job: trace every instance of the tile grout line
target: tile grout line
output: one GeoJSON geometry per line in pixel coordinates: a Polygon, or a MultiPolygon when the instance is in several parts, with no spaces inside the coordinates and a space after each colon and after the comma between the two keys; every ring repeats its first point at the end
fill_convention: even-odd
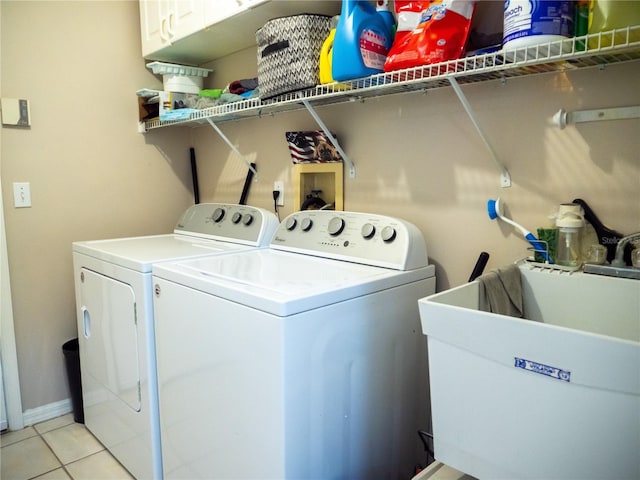
{"type": "MultiPolygon", "coordinates": [[[[36,429],[34,424],[33,428],[44,443],[58,461],[60,466],[48,472],[43,473],[37,476],[44,475],[48,473],[52,472],[60,468],[62,468],[65,473],[73,480],[71,473],[67,469],[65,465],[62,461],[57,455],[49,443],[47,442],[42,433],[41,433],[36,429]]],[[[43,433],[47,433],[51,432],[61,429],[69,425],[63,425],[65,426],[58,427],[43,433]]],[[[38,477],[36,476],[28,480],[31,480],[38,477]]]]}
{"type": "MultiPolygon", "coordinates": [[[[42,473],[37,476],[28,480],[33,480],[33,479],[51,472],[56,470],[62,468],[65,473],[73,480],[75,480],[71,473],[66,466],[106,450],[106,447],[100,441],[96,439],[102,448],[102,450],[90,454],[72,461],[66,464],[58,456],[55,452],[52,447],[47,441],[44,437],[44,434],[53,432],[70,426],[77,422],[74,421],[68,424],[62,425],[42,433],[37,430],[36,426],[37,424],[32,425],[32,427],[36,433],[41,439],[54,456],[61,466],[59,466],[47,472],[42,473]]],[[[81,425],[86,429],[86,426],[82,423],[81,425]]]]}
{"type": "MultiPolygon", "coordinates": [[[[57,470],[62,469],[71,480],[75,480],[67,466],[86,459],[102,452],[107,452],[112,456],[106,447],[97,438],[93,437],[102,448],[100,450],[76,459],[65,464],[62,459],[58,456],[50,443],[46,439],[44,435],[69,427],[79,422],[73,422],[63,425],[61,425],[46,431],[40,432],[36,427],[36,426],[46,422],[42,422],[36,424],[25,426],[25,428],[31,428],[35,434],[31,436],[4,446],[14,445],[19,444],[33,438],[39,437],[49,451],[51,452],[58,463],[58,465],[51,469],[40,473],[33,477],[29,477],[29,480],[34,480],[41,476],[49,474],[57,470]]],[[[114,457],[117,463],[121,465],[119,461],[114,457]]],[[[85,424],[81,424],[83,428],[86,428],[85,424]]]]}

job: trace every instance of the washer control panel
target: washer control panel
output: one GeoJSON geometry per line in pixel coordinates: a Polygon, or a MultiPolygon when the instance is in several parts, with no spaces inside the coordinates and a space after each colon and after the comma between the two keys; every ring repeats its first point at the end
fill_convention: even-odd
{"type": "Polygon", "coordinates": [[[416,226],[401,219],[381,215],[365,213],[321,210],[299,211],[290,215],[281,222],[273,237],[270,247],[274,249],[289,251],[403,270],[419,268],[429,264],[424,236],[416,226]]]}
{"type": "Polygon", "coordinates": [[[269,244],[273,234],[279,223],[275,214],[263,209],[244,205],[209,203],[204,203],[191,206],[182,215],[175,226],[174,233],[189,235],[206,238],[229,241],[258,246],[265,246],[269,244]]]}

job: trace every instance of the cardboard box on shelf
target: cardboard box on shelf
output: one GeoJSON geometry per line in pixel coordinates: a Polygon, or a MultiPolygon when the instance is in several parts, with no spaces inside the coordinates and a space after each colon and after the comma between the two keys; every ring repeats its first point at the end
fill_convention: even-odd
{"type": "Polygon", "coordinates": [[[139,121],[142,122],[146,121],[151,120],[159,116],[159,103],[150,103],[148,98],[138,96],[138,101],[139,121]]]}

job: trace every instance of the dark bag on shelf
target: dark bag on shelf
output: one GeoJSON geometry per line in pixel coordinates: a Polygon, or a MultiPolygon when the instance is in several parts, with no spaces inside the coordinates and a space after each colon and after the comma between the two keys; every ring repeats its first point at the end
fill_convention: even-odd
{"type": "Polygon", "coordinates": [[[268,99],[286,93],[314,87],[319,83],[319,57],[321,48],[331,29],[331,16],[308,14],[303,14],[272,19],[256,32],[258,67],[258,82],[261,99],[268,99]]]}

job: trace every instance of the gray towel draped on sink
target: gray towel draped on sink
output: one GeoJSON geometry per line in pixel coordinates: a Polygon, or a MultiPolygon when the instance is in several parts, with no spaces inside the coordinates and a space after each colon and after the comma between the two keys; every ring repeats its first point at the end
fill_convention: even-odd
{"type": "Polygon", "coordinates": [[[506,267],[499,268],[484,274],[477,278],[479,285],[479,308],[484,311],[521,318],[524,316],[521,276],[518,266],[514,264],[506,267]]]}

